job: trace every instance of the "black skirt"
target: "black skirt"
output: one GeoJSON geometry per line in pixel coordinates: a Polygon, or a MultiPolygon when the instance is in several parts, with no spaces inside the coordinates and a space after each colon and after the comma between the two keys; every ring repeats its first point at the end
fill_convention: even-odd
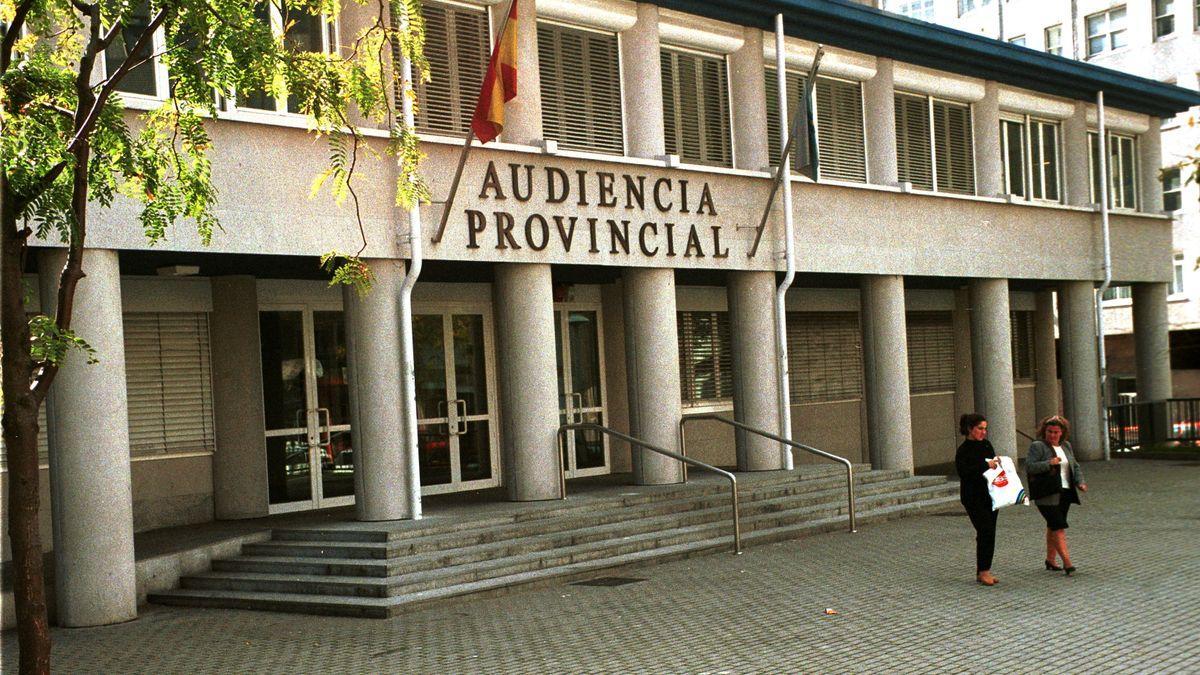
{"type": "Polygon", "coordinates": [[[1078,503],[1078,498],[1073,489],[1063,489],[1060,494],[1059,503],[1052,505],[1036,505],[1047,524],[1047,528],[1053,531],[1064,530],[1068,528],[1067,516],[1071,503],[1078,503]]]}

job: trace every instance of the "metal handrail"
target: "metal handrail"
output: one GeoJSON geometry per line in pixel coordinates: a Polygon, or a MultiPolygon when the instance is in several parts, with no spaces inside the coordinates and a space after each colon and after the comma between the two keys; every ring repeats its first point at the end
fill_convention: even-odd
{"type": "Polygon", "coordinates": [[[762,436],[790,447],[793,452],[797,449],[803,450],[834,461],[844,464],[847,472],[847,480],[849,527],[851,533],[856,533],[856,522],[853,471],[853,466],[850,460],[803,444],[722,416],[714,413],[703,413],[683,417],[679,423],[681,449],[686,450],[684,429],[687,422],[694,420],[712,420],[721,422],[742,430],[762,436]]]}
{"type": "Polygon", "coordinates": [[[1023,436],[1031,441],[1035,441],[1040,440],[1030,435],[1017,428],[1016,432],[1022,436],[1023,436]]]}
{"type": "Polygon", "coordinates": [[[562,459],[565,438],[568,431],[579,430],[591,430],[603,433],[628,443],[721,475],[729,480],[731,488],[731,499],[734,534],[734,554],[741,554],[741,540],[737,480],[733,473],[669,450],[647,443],[647,442],[598,424],[586,422],[582,423],[564,424],[558,428],[558,442],[560,474],[560,494],[562,499],[566,499],[566,479],[562,459]]]}

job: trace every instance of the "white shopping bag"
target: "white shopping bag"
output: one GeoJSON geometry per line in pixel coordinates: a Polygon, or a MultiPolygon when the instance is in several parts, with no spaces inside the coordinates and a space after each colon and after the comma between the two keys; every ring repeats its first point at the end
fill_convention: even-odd
{"type": "Polygon", "coordinates": [[[1029,505],[1029,500],[1025,490],[1020,480],[1013,460],[1006,456],[1000,456],[998,468],[986,470],[983,475],[988,484],[988,488],[993,510],[1017,504],[1029,505]]]}

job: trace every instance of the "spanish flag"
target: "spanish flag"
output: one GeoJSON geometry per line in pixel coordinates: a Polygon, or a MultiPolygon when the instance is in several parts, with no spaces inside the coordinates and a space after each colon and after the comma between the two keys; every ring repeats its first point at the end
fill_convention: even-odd
{"type": "Polygon", "coordinates": [[[492,52],[472,120],[472,128],[475,135],[483,144],[496,138],[503,129],[505,116],[504,106],[506,102],[513,99],[517,93],[517,40],[518,0],[512,0],[506,22],[492,52]]]}

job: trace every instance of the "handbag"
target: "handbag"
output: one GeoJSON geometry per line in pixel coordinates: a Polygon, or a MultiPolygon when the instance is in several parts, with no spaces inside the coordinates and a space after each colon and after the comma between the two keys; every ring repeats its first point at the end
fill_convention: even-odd
{"type": "Polygon", "coordinates": [[[1016,504],[1029,505],[1029,499],[1018,475],[1015,464],[1011,458],[1006,456],[1000,456],[998,465],[995,469],[989,468],[983,474],[987,483],[993,511],[1016,504]]]}

